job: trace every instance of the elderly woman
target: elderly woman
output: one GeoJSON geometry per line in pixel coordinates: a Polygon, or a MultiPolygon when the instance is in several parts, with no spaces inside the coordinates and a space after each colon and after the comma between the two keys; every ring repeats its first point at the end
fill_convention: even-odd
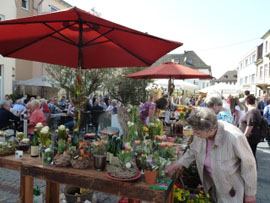
{"type": "Polygon", "coordinates": [[[217,117],[218,120],[222,120],[226,121],[230,123],[233,123],[233,118],[230,111],[224,108],[223,106],[223,102],[221,97],[218,93],[215,93],[207,95],[206,100],[205,98],[205,103],[207,107],[212,109],[216,113],[217,117]]]}
{"type": "Polygon", "coordinates": [[[46,124],[46,118],[44,114],[40,108],[40,102],[38,100],[34,99],[35,100],[32,100],[30,104],[31,112],[29,119],[28,130],[28,132],[29,134],[33,134],[36,124],[40,122],[41,123],[42,123],[44,127],[46,124]]]}
{"type": "Polygon", "coordinates": [[[215,112],[208,108],[198,108],[193,110],[187,120],[187,122],[193,130],[194,134],[194,139],[186,153],[177,161],[166,167],[166,171],[169,172],[183,166],[187,168],[194,161],[196,161],[197,168],[206,193],[210,193],[213,202],[224,203],[254,203],[257,183],[257,173],[255,160],[246,138],[240,130],[235,126],[227,122],[217,119],[215,112]]]}

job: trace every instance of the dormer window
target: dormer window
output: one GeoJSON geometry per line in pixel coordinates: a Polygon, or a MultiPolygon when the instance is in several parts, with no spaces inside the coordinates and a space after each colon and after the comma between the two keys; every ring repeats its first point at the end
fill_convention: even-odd
{"type": "Polygon", "coordinates": [[[224,79],[225,77],[227,80],[228,76],[229,75],[224,75],[224,79]]]}
{"type": "Polygon", "coordinates": [[[186,63],[190,65],[193,65],[193,62],[191,58],[188,58],[186,63]]]}
{"type": "Polygon", "coordinates": [[[234,78],[237,78],[237,75],[234,75],[234,78]]]}

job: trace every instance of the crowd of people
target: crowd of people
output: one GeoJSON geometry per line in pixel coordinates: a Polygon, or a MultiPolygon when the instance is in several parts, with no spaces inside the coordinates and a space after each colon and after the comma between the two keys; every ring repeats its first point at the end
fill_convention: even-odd
{"type": "MultiPolygon", "coordinates": [[[[4,100],[0,104],[0,130],[11,128],[11,126],[14,126],[14,121],[18,131],[19,130],[22,131],[22,120],[27,118],[28,122],[28,133],[31,134],[33,133],[35,125],[40,122],[44,125],[49,125],[52,129],[56,129],[59,124],[63,124],[68,127],[72,130],[75,126],[76,118],[75,120],[78,104],[74,101],[70,101],[65,98],[65,96],[61,97],[61,99],[54,98],[47,100],[38,96],[34,97],[27,98],[27,96],[19,98],[14,101],[11,99],[9,95],[6,95],[4,100]]],[[[98,117],[101,113],[112,114],[117,114],[117,107],[122,105],[119,101],[105,97],[93,95],[89,97],[85,97],[85,99],[81,109],[83,113],[82,118],[84,124],[92,124],[98,129],[98,117]]]]}

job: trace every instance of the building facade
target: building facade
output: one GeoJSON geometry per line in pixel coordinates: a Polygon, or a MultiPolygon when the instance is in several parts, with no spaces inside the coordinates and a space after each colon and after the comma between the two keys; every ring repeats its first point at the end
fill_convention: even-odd
{"type": "Polygon", "coordinates": [[[256,95],[258,91],[256,87],[255,81],[256,75],[256,64],[258,53],[257,55],[258,48],[254,48],[245,55],[240,61],[237,68],[237,83],[239,86],[243,91],[248,90],[252,93],[250,94],[254,94],[256,95]]]}
{"type": "MultiPolygon", "coordinates": [[[[5,58],[0,55],[0,101],[5,94],[12,94],[14,90],[14,82],[17,80],[26,80],[44,75],[44,64],[37,62],[30,61],[18,59],[5,58]]],[[[62,0],[0,0],[0,20],[6,20],[18,18],[29,17],[35,15],[47,13],[52,12],[63,9],[69,8],[72,6],[66,2],[62,0]]],[[[34,88],[28,89],[33,94],[37,94],[38,89],[34,88]]]]}
{"type": "Polygon", "coordinates": [[[255,82],[257,87],[260,88],[258,97],[265,93],[269,94],[270,88],[270,73],[269,69],[270,65],[270,30],[266,32],[262,37],[263,42],[262,43],[258,48],[258,59],[256,65],[256,78],[255,82]]]}
{"type": "MultiPolygon", "coordinates": [[[[11,94],[12,92],[12,82],[15,78],[14,74],[15,70],[15,59],[9,58],[4,58],[1,54],[0,56],[0,101],[3,99],[5,94],[11,94]]],[[[15,1],[7,0],[1,0],[0,5],[0,21],[5,20],[11,19],[15,19],[16,17],[16,3],[15,1]]]]}
{"type": "Polygon", "coordinates": [[[233,71],[228,71],[223,74],[219,79],[215,80],[216,85],[217,84],[222,83],[226,84],[235,85],[237,82],[237,70],[231,70],[233,71]]]}

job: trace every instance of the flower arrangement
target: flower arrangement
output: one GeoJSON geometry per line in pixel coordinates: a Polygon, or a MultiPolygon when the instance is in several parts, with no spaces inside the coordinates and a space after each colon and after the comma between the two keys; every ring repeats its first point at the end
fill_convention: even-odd
{"type": "Polygon", "coordinates": [[[50,138],[51,134],[49,130],[49,127],[47,126],[43,127],[42,127],[40,131],[37,131],[39,140],[41,144],[42,147],[45,148],[50,147],[48,146],[52,143],[51,142],[50,138]]]}
{"type": "Polygon", "coordinates": [[[190,193],[190,191],[185,189],[181,188],[181,185],[175,184],[174,187],[174,202],[177,203],[185,202],[186,203],[205,203],[210,202],[210,198],[209,194],[206,195],[203,190],[201,190],[197,193],[190,193]]]}
{"type": "Polygon", "coordinates": [[[0,156],[9,155],[14,153],[15,149],[15,147],[13,143],[11,142],[0,142],[0,156]]]}
{"type": "Polygon", "coordinates": [[[131,168],[132,165],[131,162],[132,159],[131,154],[129,150],[122,150],[121,153],[118,154],[118,156],[119,162],[122,168],[131,168]]]}
{"type": "Polygon", "coordinates": [[[90,163],[90,154],[91,148],[89,144],[85,141],[79,141],[77,150],[73,153],[73,157],[71,161],[71,164],[73,168],[82,169],[84,169],[88,167],[90,163]]]}
{"type": "Polygon", "coordinates": [[[106,155],[107,151],[106,153],[106,146],[108,143],[107,141],[103,140],[99,141],[97,141],[93,142],[93,154],[96,155],[106,155]]]}
{"type": "Polygon", "coordinates": [[[69,131],[70,130],[63,125],[60,125],[56,131],[57,138],[58,140],[61,139],[66,140],[68,136],[69,131]]]}
{"type": "Polygon", "coordinates": [[[51,148],[46,148],[42,153],[42,158],[43,164],[51,164],[53,156],[53,152],[52,152],[51,148]]]}

